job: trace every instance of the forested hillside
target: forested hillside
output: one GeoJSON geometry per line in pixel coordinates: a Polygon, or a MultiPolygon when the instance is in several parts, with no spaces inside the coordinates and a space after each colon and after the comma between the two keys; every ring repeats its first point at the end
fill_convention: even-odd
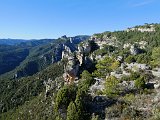
{"type": "Polygon", "coordinates": [[[45,39],[42,44],[28,45],[20,44],[17,46],[2,45],[0,49],[0,66],[4,67],[4,69],[0,69],[1,73],[5,73],[0,76],[0,119],[5,120],[84,120],[160,120],[160,53],[160,24],[146,24],[144,25],[137,26],[121,31],[98,33],[91,36],[82,36],[70,37],[62,36],[61,38],[45,43],[45,39]],[[9,70],[8,65],[6,59],[10,61],[13,65],[9,70]],[[3,70],[8,67],[8,72],[3,70]],[[21,48],[23,45],[28,47],[24,48],[21,48]]]}

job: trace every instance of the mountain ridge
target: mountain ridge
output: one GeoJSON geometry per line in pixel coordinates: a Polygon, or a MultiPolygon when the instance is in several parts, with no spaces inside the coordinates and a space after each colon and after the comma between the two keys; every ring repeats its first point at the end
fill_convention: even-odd
{"type": "MultiPolygon", "coordinates": [[[[149,24],[135,27],[137,29],[125,30],[121,31],[97,33],[82,39],[79,39],[79,43],[75,38],[76,42],[72,41],[74,38],[63,36],[56,40],[59,42],[49,43],[45,45],[35,46],[31,49],[32,53],[27,59],[32,60],[26,63],[32,62],[32,61],[41,66],[44,65],[40,70],[34,71],[30,74],[23,75],[19,77],[15,76],[15,74],[18,70],[0,76],[0,108],[1,112],[0,117],[2,120],[9,119],[37,119],[48,120],[52,119],[59,120],[90,120],[117,119],[121,120],[126,119],[146,119],[150,120],[155,119],[159,119],[160,104],[158,102],[160,98],[158,93],[160,89],[160,75],[159,77],[160,69],[160,55],[158,51],[160,50],[160,24],[149,24]],[[154,26],[154,30],[147,29],[154,26]],[[54,57],[49,53],[55,53],[54,57]],[[48,60],[49,64],[43,64],[48,60]]],[[[32,64],[26,68],[30,71],[37,67],[32,64]]],[[[24,67],[21,72],[25,71],[24,67]]]]}

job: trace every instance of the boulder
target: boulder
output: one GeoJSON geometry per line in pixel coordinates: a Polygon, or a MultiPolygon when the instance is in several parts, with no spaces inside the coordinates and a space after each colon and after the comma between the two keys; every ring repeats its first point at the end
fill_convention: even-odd
{"type": "Polygon", "coordinates": [[[132,45],[129,43],[127,43],[123,45],[124,50],[126,48],[128,48],[132,45]]]}
{"type": "Polygon", "coordinates": [[[123,58],[122,56],[118,56],[116,60],[120,62],[122,62],[123,58]]]}
{"type": "Polygon", "coordinates": [[[130,53],[133,55],[137,55],[138,53],[138,48],[134,46],[136,45],[131,45],[130,49],[130,53]]]}
{"type": "Polygon", "coordinates": [[[145,41],[141,41],[138,43],[141,49],[145,49],[147,44],[149,44],[145,41]]]}

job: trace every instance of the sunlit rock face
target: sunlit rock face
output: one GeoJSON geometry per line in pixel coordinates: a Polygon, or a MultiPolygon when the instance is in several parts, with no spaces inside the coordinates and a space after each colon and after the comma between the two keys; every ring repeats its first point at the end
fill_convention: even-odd
{"type": "Polygon", "coordinates": [[[91,35],[90,41],[94,41],[99,47],[101,49],[105,46],[103,45],[108,45],[117,46],[117,38],[113,36],[108,37],[107,35],[103,35],[103,37],[101,38],[96,37],[98,36],[93,35],[92,37],[91,35]]]}
{"type": "Polygon", "coordinates": [[[79,60],[80,65],[82,65],[83,64],[84,56],[82,53],[77,53],[77,55],[76,55],[78,60],[79,60]]]}
{"type": "Polygon", "coordinates": [[[155,32],[156,31],[154,25],[150,25],[143,27],[139,27],[129,28],[126,30],[127,32],[132,31],[147,32],[155,32]]]}
{"type": "Polygon", "coordinates": [[[64,50],[62,52],[62,59],[67,58],[69,57],[71,53],[72,53],[70,48],[68,46],[64,45],[64,50]]]}
{"type": "Polygon", "coordinates": [[[138,43],[141,49],[145,49],[148,43],[145,41],[141,41],[138,43]]]}
{"type": "Polygon", "coordinates": [[[89,42],[85,42],[87,43],[83,43],[78,46],[78,52],[81,53],[87,54],[91,52],[91,44],[90,46],[89,42]]]}
{"type": "Polygon", "coordinates": [[[78,59],[75,57],[69,57],[68,60],[68,62],[66,66],[64,66],[64,69],[65,73],[63,74],[64,80],[68,83],[72,83],[75,79],[79,71],[80,64],[78,59]]]}

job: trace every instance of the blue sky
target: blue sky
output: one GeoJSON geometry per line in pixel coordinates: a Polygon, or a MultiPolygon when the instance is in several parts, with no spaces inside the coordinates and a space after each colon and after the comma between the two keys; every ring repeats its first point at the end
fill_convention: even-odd
{"type": "Polygon", "coordinates": [[[16,38],[33,39],[38,38],[36,39],[43,38],[57,38],[63,35],[72,36],[84,34],[91,35],[95,33],[107,31],[121,30],[131,26],[138,25],[146,23],[160,23],[160,0],[0,0],[0,38],[16,38]]]}

